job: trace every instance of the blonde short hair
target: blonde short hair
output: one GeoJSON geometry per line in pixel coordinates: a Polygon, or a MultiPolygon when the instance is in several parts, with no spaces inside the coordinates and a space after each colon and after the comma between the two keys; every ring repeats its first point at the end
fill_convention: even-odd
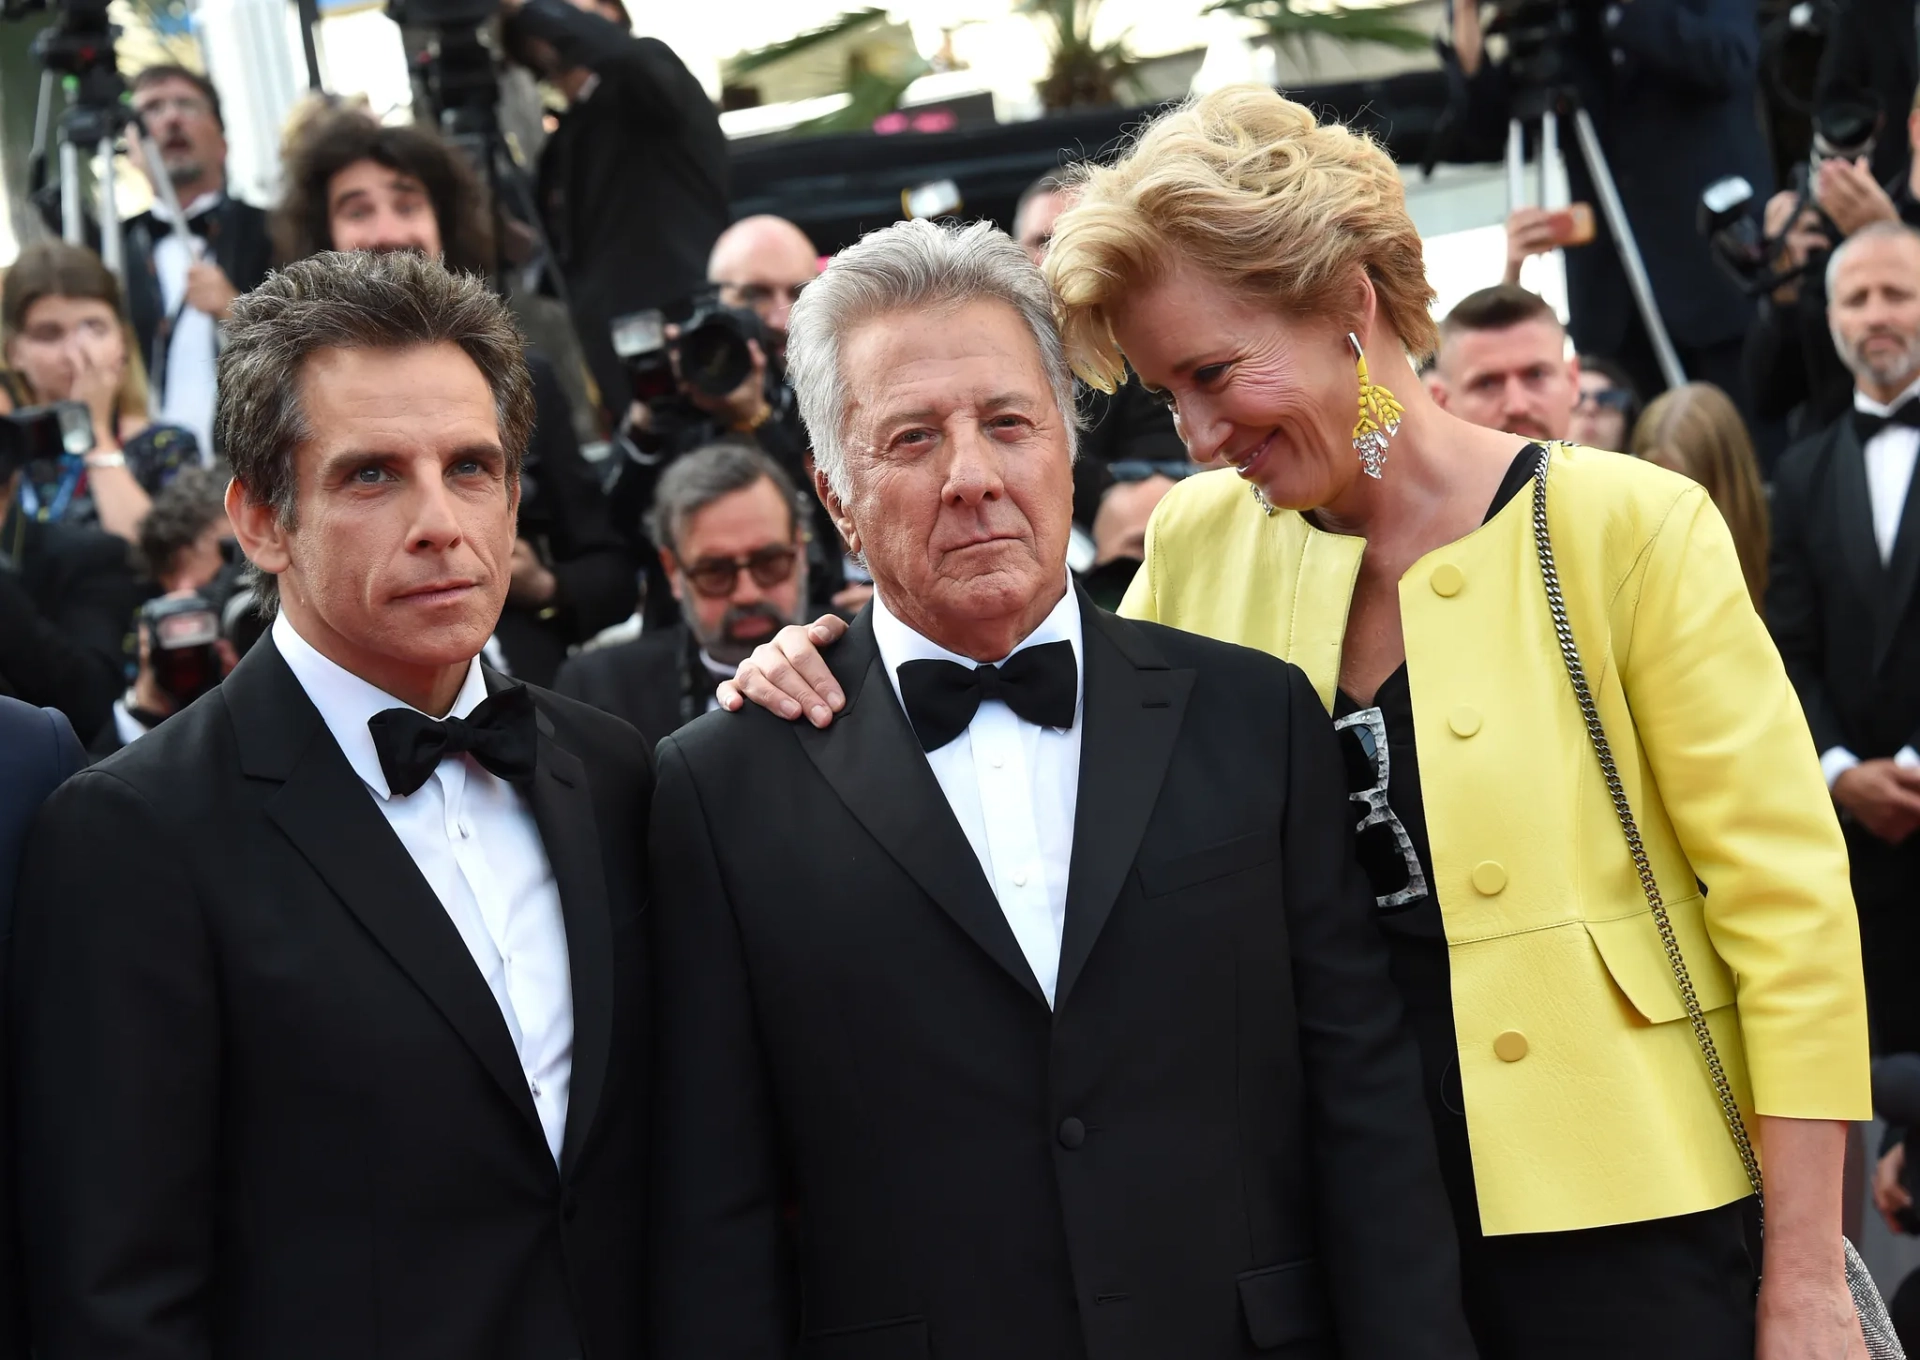
{"type": "Polygon", "coordinates": [[[1310,110],[1261,85],[1230,86],[1174,109],[1147,126],[1112,167],[1083,166],[1072,175],[1078,198],[1057,223],[1045,269],[1055,294],[1069,359],[1082,378],[1108,392],[1125,380],[1125,363],[1111,329],[1111,310],[1129,288],[1159,277],[1176,261],[1190,261],[1240,293],[1262,298],[1286,313],[1341,315],[1350,311],[1355,272],[1362,270],[1375,289],[1381,319],[1417,359],[1431,354],[1438,344],[1420,238],[1406,209],[1404,188],[1391,158],[1371,139],[1337,124],[1320,125],[1310,110]]]}

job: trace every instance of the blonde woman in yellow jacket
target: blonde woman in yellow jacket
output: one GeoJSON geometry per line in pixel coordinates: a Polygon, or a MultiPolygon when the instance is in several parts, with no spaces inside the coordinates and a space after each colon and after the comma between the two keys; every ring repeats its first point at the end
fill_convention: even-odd
{"type": "MultiPolygon", "coordinates": [[[[1842,841],[1803,715],[1745,585],[1730,535],[1700,486],[1634,459],[1556,446],[1547,473],[1549,525],[1571,627],[1709,1025],[1764,1161],[1768,1198],[1764,1285],[1747,1244],[1750,1195],[1567,678],[1534,551],[1530,481],[1546,449],[1454,419],[1426,397],[1409,360],[1436,342],[1420,247],[1394,166],[1377,146],[1260,87],[1219,91],[1150,125],[1116,166],[1086,172],[1046,262],[1074,366],[1098,387],[1137,377],[1168,400],[1194,459],[1232,467],[1186,480],[1161,503],[1124,613],[1275,653],[1305,670],[1347,750],[1360,849],[1426,1070],[1429,1104],[1459,1228],[1467,1311],[1485,1360],[1833,1360],[1865,1354],[1841,1269],[1841,1183],[1846,1121],[1869,1116],[1867,1043],[1858,937],[1842,841]]],[[[833,699],[803,681],[826,675],[802,631],[742,669],[743,692],[791,714],[833,699]]]]}

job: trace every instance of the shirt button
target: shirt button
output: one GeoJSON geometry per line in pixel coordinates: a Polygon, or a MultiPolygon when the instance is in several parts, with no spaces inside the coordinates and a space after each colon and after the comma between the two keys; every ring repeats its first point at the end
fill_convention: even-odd
{"type": "Polygon", "coordinates": [[[1507,884],[1507,874],[1503,866],[1497,862],[1488,860],[1476,865],[1471,874],[1472,883],[1477,892],[1486,896],[1494,896],[1502,892],[1507,884]]]}
{"type": "Polygon", "coordinates": [[[1058,1140],[1063,1147],[1073,1151],[1079,1148],[1085,1143],[1086,1131],[1084,1123],[1076,1117],[1067,1117],[1060,1125],[1058,1131],[1058,1140]]]}
{"type": "Polygon", "coordinates": [[[462,839],[470,838],[471,833],[471,828],[467,823],[463,822],[459,824],[459,834],[462,839]]]}
{"type": "Polygon", "coordinates": [[[1461,705],[1454,709],[1449,718],[1449,727],[1454,734],[1463,738],[1469,738],[1477,734],[1482,724],[1482,717],[1476,709],[1468,705],[1461,705]]]}
{"type": "Polygon", "coordinates": [[[1025,870],[1015,871],[1013,878],[1013,882],[1016,887],[1025,887],[1028,881],[1028,875],[1025,870]]]}
{"type": "Polygon", "coordinates": [[[537,1098],[542,1094],[540,1085],[538,1081],[530,1078],[529,1081],[532,1095],[537,1098]]]}
{"type": "Polygon", "coordinates": [[[1454,563],[1442,563],[1433,570],[1430,579],[1430,584],[1435,593],[1443,597],[1449,598],[1458,594],[1465,585],[1464,572],[1454,563]]]}
{"type": "Polygon", "coordinates": [[[1506,1031],[1495,1038],[1493,1046],[1496,1057],[1507,1063],[1518,1062],[1528,1054],[1529,1044],[1525,1035],[1518,1031],[1506,1031]]]}
{"type": "Polygon", "coordinates": [[[989,762],[991,767],[995,769],[1001,769],[1004,765],[1004,758],[1000,755],[996,754],[991,756],[989,762]]]}

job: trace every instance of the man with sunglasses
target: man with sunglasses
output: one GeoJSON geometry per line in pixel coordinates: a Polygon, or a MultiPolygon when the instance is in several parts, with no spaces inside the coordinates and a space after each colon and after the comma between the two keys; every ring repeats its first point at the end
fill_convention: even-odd
{"type": "Polygon", "coordinates": [[[741,445],[715,445],[689,454],[672,465],[660,482],[649,522],[664,574],[683,621],[668,627],[648,629],[640,639],[582,653],[563,665],[555,682],[555,690],[625,719],[653,743],[716,706],[716,684],[730,677],[753,648],[805,615],[807,574],[801,502],[789,477],[766,455],[741,445]]]}

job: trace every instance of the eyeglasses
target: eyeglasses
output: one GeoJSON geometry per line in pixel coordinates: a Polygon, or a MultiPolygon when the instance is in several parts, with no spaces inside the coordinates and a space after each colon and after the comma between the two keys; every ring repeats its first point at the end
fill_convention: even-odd
{"type": "Polygon", "coordinates": [[[198,96],[157,96],[149,100],[135,102],[135,109],[143,117],[157,117],[169,112],[175,113],[184,118],[211,116],[211,104],[198,96]]]}
{"type": "Polygon", "coordinates": [[[1576,402],[1576,408],[1590,405],[1624,415],[1632,406],[1632,394],[1620,388],[1607,388],[1595,390],[1582,390],[1576,402]]]}
{"type": "Polygon", "coordinates": [[[737,300],[737,305],[759,310],[770,307],[778,300],[783,300],[790,306],[796,301],[807,285],[806,280],[796,284],[784,286],[753,283],[734,285],[728,285],[727,289],[737,300]]]}
{"type": "Polygon", "coordinates": [[[1342,717],[1334,725],[1348,769],[1349,799],[1366,810],[1356,825],[1358,858],[1376,892],[1376,906],[1383,911],[1402,906],[1427,896],[1430,889],[1408,831],[1386,800],[1390,779],[1390,754],[1384,717],[1377,705],[1342,717]]]}
{"type": "Polygon", "coordinates": [[[699,593],[711,598],[723,598],[733,594],[741,570],[747,571],[756,585],[764,589],[784,584],[792,577],[799,557],[799,550],[793,545],[770,545],[740,558],[703,558],[682,568],[683,572],[699,593]]]}

